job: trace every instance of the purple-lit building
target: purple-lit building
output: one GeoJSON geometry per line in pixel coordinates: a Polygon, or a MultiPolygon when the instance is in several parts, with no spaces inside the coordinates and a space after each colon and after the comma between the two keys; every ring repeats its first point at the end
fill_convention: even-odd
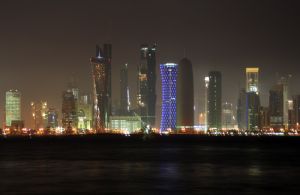
{"type": "Polygon", "coordinates": [[[178,65],[173,63],[167,63],[165,64],[161,64],[160,67],[160,72],[162,84],[162,104],[161,123],[160,127],[161,131],[162,132],[170,130],[175,130],[176,128],[176,85],[177,73],[178,65]]]}

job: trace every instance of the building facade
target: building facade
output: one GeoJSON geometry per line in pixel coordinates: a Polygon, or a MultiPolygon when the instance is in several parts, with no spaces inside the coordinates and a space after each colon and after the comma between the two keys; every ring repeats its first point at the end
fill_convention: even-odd
{"type": "Polygon", "coordinates": [[[7,127],[11,127],[13,123],[14,124],[18,123],[18,122],[22,123],[21,114],[21,92],[17,90],[10,90],[6,92],[5,107],[5,126],[7,127]]]}
{"type": "Polygon", "coordinates": [[[130,98],[128,82],[128,64],[126,64],[121,68],[120,75],[120,115],[128,115],[130,110],[130,98]]]}
{"type": "Polygon", "coordinates": [[[37,102],[31,102],[31,106],[33,122],[33,127],[36,131],[37,130],[41,128],[46,128],[48,123],[47,124],[48,116],[47,118],[48,110],[48,106],[46,101],[41,101],[37,102]]]}
{"type": "Polygon", "coordinates": [[[193,133],[194,131],[194,92],[193,77],[193,73],[192,64],[190,60],[186,58],[184,58],[179,62],[178,67],[178,72],[176,88],[177,88],[176,93],[176,127],[178,132],[184,131],[193,133]]]}
{"type": "Polygon", "coordinates": [[[97,133],[103,133],[108,129],[109,125],[109,118],[111,114],[111,45],[105,43],[102,50],[97,44],[96,49],[96,57],[91,57],[90,62],[92,67],[93,81],[93,127],[97,133]]]}
{"type": "Polygon", "coordinates": [[[222,79],[221,72],[217,71],[210,71],[208,75],[209,79],[208,88],[208,103],[207,101],[208,107],[208,129],[215,129],[220,130],[222,127],[222,79]]]}
{"type": "Polygon", "coordinates": [[[137,99],[138,111],[141,117],[143,122],[152,126],[155,125],[156,99],[156,43],[152,46],[148,46],[147,44],[142,44],[140,50],[140,63],[138,67],[138,83],[137,81],[138,90],[137,99]]]}
{"type": "Polygon", "coordinates": [[[77,128],[77,116],[76,101],[75,97],[72,91],[71,90],[67,90],[63,92],[62,99],[62,127],[65,128],[66,131],[70,131],[67,133],[72,133],[73,129],[76,128],[77,128]]]}
{"type": "Polygon", "coordinates": [[[162,132],[167,131],[176,130],[176,89],[177,69],[178,65],[173,63],[167,63],[165,64],[161,64],[160,67],[160,72],[162,84],[162,98],[161,123],[160,128],[162,132]]]}

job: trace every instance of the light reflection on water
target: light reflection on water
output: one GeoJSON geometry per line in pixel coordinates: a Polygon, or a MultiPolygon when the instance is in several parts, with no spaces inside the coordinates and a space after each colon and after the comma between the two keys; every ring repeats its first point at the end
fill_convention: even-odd
{"type": "Polygon", "coordinates": [[[89,192],[104,193],[112,192],[141,194],[146,192],[153,193],[161,192],[166,193],[192,193],[192,192],[229,194],[236,193],[254,193],[254,194],[275,192],[280,193],[287,192],[296,193],[299,189],[298,184],[300,169],[298,165],[299,157],[294,151],[278,150],[263,148],[244,147],[196,146],[192,145],[183,147],[179,146],[149,147],[138,147],[134,145],[123,147],[115,147],[105,146],[97,147],[85,145],[84,147],[64,146],[36,147],[27,147],[22,149],[9,146],[1,150],[0,169],[0,193],[39,193],[80,192],[85,193],[89,192]]]}

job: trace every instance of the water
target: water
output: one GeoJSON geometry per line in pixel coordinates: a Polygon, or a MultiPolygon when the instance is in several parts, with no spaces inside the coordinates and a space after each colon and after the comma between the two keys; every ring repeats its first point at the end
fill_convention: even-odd
{"type": "Polygon", "coordinates": [[[266,143],[223,143],[207,142],[203,143],[165,142],[128,142],[119,140],[100,143],[94,140],[88,141],[47,141],[35,142],[20,140],[22,141],[5,142],[0,144],[0,194],[7,194],[24,193],[31,194],[40,193],[44,194],[71,193],[104,193],[153,194],[271,194],[298,194],[299,190],[300,170],[299,144],[266,143]]]}

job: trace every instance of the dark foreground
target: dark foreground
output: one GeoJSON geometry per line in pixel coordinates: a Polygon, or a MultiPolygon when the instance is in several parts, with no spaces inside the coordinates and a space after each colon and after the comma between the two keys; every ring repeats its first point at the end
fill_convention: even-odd
{"type": "Polygon", "coordinates": [[[194,136],[182,136],[143,138],[140,136],[132,137],[114,136],[109,135],[105,136],[63,137],[52,137],[42,138],[15,137],[6,139],[0,138],[0,194],[8,194],[22,193],[30,194],[85,193],[148,194],[263,194],[298,194],[300,190],[300,137],[216,137],[194,136]]]}

